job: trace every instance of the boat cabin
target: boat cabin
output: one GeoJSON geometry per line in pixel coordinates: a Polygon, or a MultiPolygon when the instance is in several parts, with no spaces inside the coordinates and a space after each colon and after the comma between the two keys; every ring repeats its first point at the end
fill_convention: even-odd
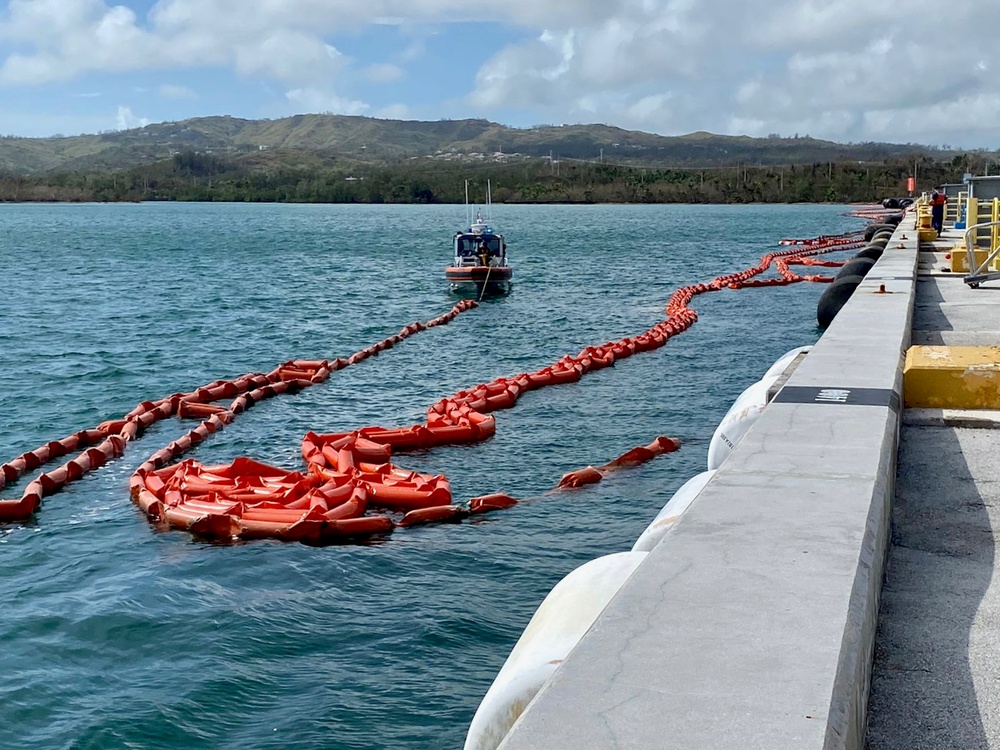
{"type": "Polygon", "coordinates": [[[503,236],[490,231],[478,232],[465,231],[467,232],[457,232],[454,239],[455,253],[455,265],[459,266],[498,265],[504,265],[506,258],[506,249],[503,236]],[[486,264],[483,261],[483,245],[489,256],[486,264]]]}

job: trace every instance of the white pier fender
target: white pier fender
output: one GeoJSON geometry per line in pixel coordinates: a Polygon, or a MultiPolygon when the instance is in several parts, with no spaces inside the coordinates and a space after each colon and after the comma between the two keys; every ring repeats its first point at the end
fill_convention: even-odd
{"type": "Polygon", "coordinates": [[[812,346],[801,346],[788,351],[776,360],[761,379],[744,390],[730,408],[716,429],[710,442],[707,465],[708,470],[718,469],[757,420],[767,405],[767,392],[798,354],[809,351],[812,346]]]}
{"type": "Polygon", "coordinates": [[[638,538],[631,550],[649,552],[656,546],[667,532],[693,502],[708,482],[715,474],[717,470],[707,470],[696,475],[687,480],[671,497],[654,519],[638,538]]]}
{"type": "Polygon", "coordinates": [[[535,612],[483,699],[471,723],[463,750],[495,750],[530,702],[591,626],[601,612],[648,553],[631,551],[607,555],[588,562],[569,573],[548,594],[535,612]]]}
{"type": "Polygon", "coordinates": [[[707,468],[711,470],[718,469],[743,437],[757,421],[767,404],[767,392],[771,383],[763,380],[755,383],[744,391],[726,414],[714,432],[708,450],[707,468]]]}
{"type": "Polygon", "coordinates": [[[784,371],[793,360],[801,353],[810,351],[813,346],[802,346],[790,350],[780,357],[775,362],[766,372],[761,380],[766,380],[770,379],[769,385],[773,383],[784,371]]]}

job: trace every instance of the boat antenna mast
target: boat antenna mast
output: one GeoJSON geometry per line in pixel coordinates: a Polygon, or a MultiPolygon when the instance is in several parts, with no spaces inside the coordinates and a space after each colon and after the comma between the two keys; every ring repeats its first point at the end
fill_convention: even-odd
{"type": "Polygon", "coordinates": [[[472,217],[470,209],[469,198],[469,182],[467,178],[465,181],[465,202],[467,225],[471,226],[472,221],[472,217]]]}
{"type": "Polygon", "coordinates": [[[488,219],[491,224],[492,222],[492,212],[491,189],[491,182],[488,178],[487,183],[487,209],[488,219]]]}

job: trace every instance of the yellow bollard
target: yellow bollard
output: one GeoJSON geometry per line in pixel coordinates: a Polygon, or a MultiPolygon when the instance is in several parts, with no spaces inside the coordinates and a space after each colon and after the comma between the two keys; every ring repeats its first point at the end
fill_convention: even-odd
{"type": "Polygon", "coordinates": [[[923,204],[919,204],[917,210],[917,219],[916,226],[919,240],[925,242],[934,241],[937,237],[937,232],[931,227],[931,212],[929,206],[923,204]]]}
{"type": "Polygon", "coordinates": [[[1000,348],[987,346],[912,346],[906,353],[903,376],[904,404],[906,408],[1000,409],[1000,348]]]}
{"type": "MultiPolygon", "coordinates": [[[[968,268],[968,260],[967,249],[963,241],[956,245],[950,252],[950,270],[954,273],[962,273],[969,274],[973,269],[968,268]]],[[[977,269],[985,261],[988,256],[988,251],[984,248],[977,248],[974,251],[975,264],[977,269]]]]}

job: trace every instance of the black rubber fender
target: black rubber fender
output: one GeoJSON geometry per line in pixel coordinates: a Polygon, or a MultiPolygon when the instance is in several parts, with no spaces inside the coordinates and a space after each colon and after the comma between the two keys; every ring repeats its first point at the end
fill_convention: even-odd
{"type": "Polygon", "coordinates": [[[900,214],[892,214],[884,217],[883,222],[888,225],[897,226],[901,221],[904,215],[900,214]]]}
{"type": "Polygon", "coordinates": [[[840,310],[849,299],[864,277],[859,276],[844,276],[838,278],[824,290],[817,304],[817,322],[822,329],[828,327],[840,310]]]}
{"type": "MultiPolygon", "coordinates": [[[[870,245],[857,253],[852,260],[864,258],[865,259],[871,259],[877,261],[882,255],[884,251],[884,247],[870,245]]],[[[846,267],[846,263],[842,268],[846,267]]]]}
{"type": "Polygon", "coordinates": [[[864,277],[875,263],[876,259],[855,256],[841,267],[834,278],[838,279],[847,276],[856,276],[864,277]]]}
{"type": "Polygon", "coordinates": [[[899,199],[894,197],[886,198],[882,201],[882,207],[890,209],[895,209],[900,207],[900,203],[899,199]]]}
{"type": "Polygon", "coordinates": [[[865,229],[863,237],[866,241],[870,240],[880,232],[887,231],[892,232],[896,229],[894,225],[883,223],[875,223],[870,225],[865,229]]]}
{"type": "Polygon", "coordinates": [[[889,241],[890,237],[885,235],[882,235],[871,240],[865,247],[876,247],[884,249],[887,245],[889,241]]]}
{"type": "Polygon", "coordinates": [[[885,226],[882,224],[869,224],[865,229],[863,235],[864,240],[867,241],[871,240],[877,230],[885,226]]]}

